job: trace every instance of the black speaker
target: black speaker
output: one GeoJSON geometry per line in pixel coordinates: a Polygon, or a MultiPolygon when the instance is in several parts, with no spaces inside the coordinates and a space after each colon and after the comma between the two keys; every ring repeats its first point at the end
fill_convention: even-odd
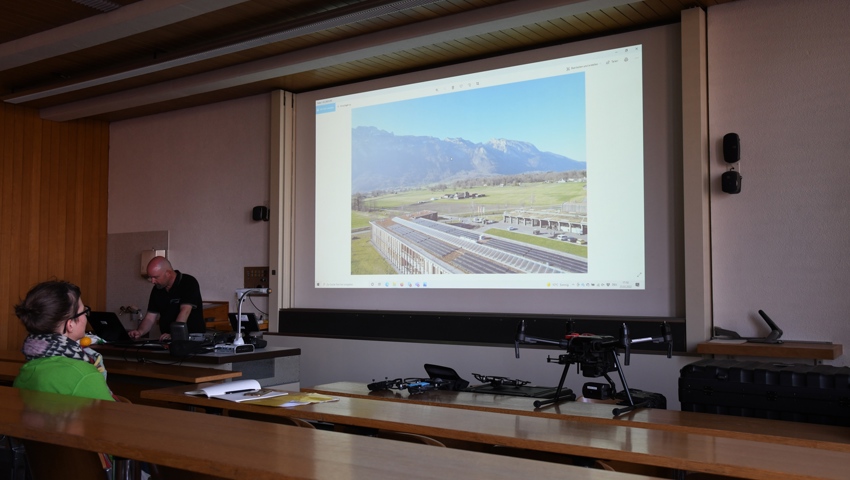
{"type": "Polygon", "coordinates": [[[170,332],[172,341],[185,341],[189,340],[189,335],[186,322],[180,322],[174,321],[170,326],[170,332]]]}
{"type": "Polygon", "coordinates": [[[730,163],[737,163],[740,159],[740,139],[737,133],[727,133],[723,138],[723,153],[725,162],[730,163]]]}
{"type": "Polygon", "coordinates": [[[722,173],[721,183],[723,192],[733,194],[737,194],[741,192],[741,180],[742,178],[739,172],[732,170],[722,173]]]}
{"type": "Polygon", "coordinates": [[[270,217],[269,210],[266,206],[254,206],[252,212],[252,217],[254,221],[269,221],[270,217]]]}

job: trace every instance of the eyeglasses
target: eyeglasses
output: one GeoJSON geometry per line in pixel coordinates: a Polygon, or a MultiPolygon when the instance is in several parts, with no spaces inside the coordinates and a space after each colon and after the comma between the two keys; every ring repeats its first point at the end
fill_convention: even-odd
{"type": "Polygon", "coordinates": [[[90,307],[84,305],[84,310],[70,317],[64,321],[63,330],[62,335],[67,334],[67,330],[68,322],[76,319],[84,315],[88,318],[91,312],[90,307]]]}
{"type": "Polygon", "coordinates": [[[84,310],[68,318],[68,320],[76,319],[77,318],[84,315],[87,317],[91,315],[91,311],[90,307],[86,306],[84,306],[84,310]]]}

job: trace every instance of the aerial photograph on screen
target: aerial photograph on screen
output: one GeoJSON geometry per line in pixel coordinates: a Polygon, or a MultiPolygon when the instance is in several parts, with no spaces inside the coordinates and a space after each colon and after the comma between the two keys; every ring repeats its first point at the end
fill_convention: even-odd
{"type": "Polygon", "coordinates": [[[472,83],[455,83],[423,96],[355,108],[352,112],[351,169],[351,275],[434,274],[588,273],[588,229],[585,84],[585,73],[577,73],[486,87],[472,83]]]}

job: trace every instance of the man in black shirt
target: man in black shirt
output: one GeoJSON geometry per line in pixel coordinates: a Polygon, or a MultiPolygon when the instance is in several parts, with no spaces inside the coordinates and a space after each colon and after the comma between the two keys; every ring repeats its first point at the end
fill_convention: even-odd
{"type": "Polygon", "coordinates": [[[199,284],[194,277],[174,270],[171,264],[166,258],[160,256],[152,258],[147,267],[148,280],[155,286],[151,292],[146,315],[142,320],[137,330],[128,332],[132,339],[138,338],[149,332],[154,323],[158,320],[161,333],[160,340],[167,340],[171,338],[170,327],[173,322],[183,322],[187,324],[189,333],[204,333],[206,328],[203,313],[202,301],[199,284]]]}

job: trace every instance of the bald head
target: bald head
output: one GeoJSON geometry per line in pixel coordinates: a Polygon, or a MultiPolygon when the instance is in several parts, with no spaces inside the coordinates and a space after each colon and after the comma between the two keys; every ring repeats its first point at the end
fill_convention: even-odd
{"type": "Polygon", "coordinates": [[[148,280],[158,288],[170,288],[176,276],[171,264],[165,257],[160,256],[156,256],[148,263],[147,268],[148,280]]]}

